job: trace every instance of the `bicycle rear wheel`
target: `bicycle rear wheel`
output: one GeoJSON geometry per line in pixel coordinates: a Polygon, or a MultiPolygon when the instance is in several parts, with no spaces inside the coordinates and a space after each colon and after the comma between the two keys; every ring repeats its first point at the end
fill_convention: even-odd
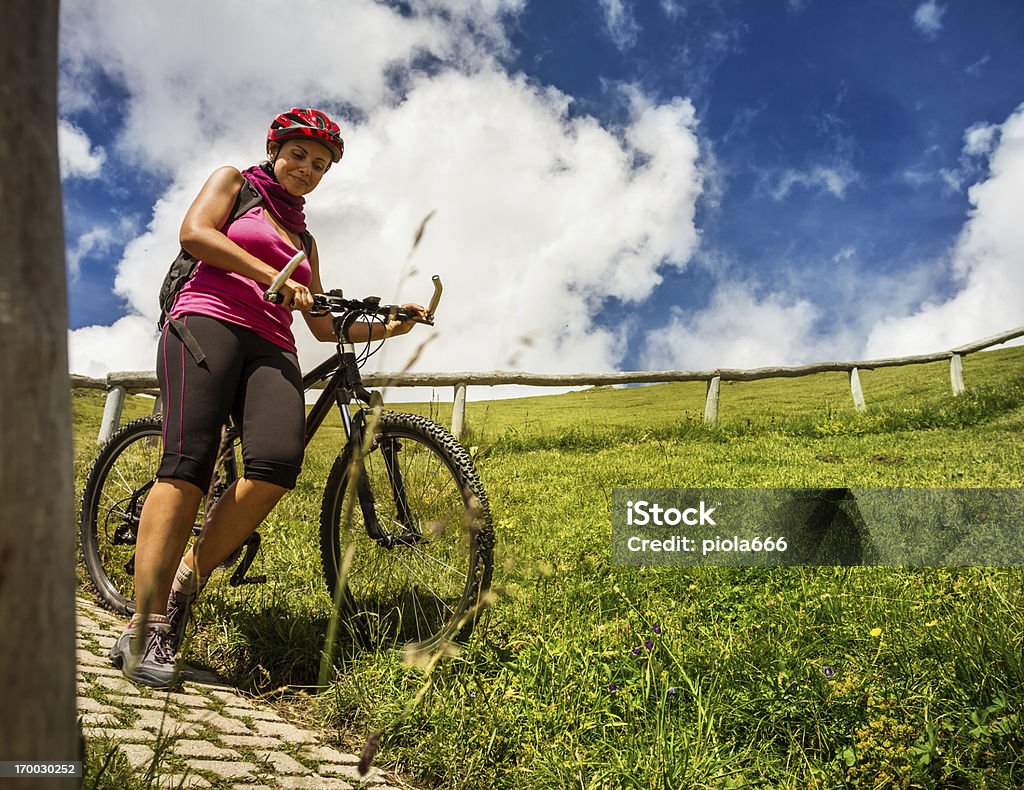
{"type": "Polygon", "coordinates": [[[79,526],[82,551],[86,569],[103,605],[119,614],[128,615],[134,613],[134,561],[139,519],[146,496],[155,481],[162,454],[162,418],[147,417],[130,422],[119,429],[100,451],[90,470],[82,493],[79,526]]]}
{"type": "Polygon", "coordinates": [[[341,613],[358,641],[390,649],[411,644],[427,649],[444,641],[467,639],[480,612],[481,595],[489,588],[492,574],[494,531],[485,491],[467,452],[447,431],[422,416],[385,412],[377,423],[374,439],[362,462],[379,531],[375,537],[354,491],[346,498],[350,471],[361,467],[348,448],[337,458],[327,481],[321,511],[321,552],[328,589],[340,603],[341,613]],[[342,568],[348,552],[352,554],[346,572],[342,568]]]}
{"type": "MultiPolygon", "coordinates": [[[[79,524],[81,546],[85,566],[102,604],[114,612],[125,615],[133,614],[135,607],[134,560],[141,513],[148,493],[154,484],[162,458],[162,416],[152,416],[135,420],[121,427],[100,450],[88,474],[81,498],[79,524]]],[[[217,459],[212,488],[202,500],[192,528],[192,537],[199,536],[204,520],[204,515],[236,478],[233,444],[222,445],[222,453],[217,459]]],[[[236,563],[247,543],[237,549],[217,567],[226,568],[236,563]]]]}

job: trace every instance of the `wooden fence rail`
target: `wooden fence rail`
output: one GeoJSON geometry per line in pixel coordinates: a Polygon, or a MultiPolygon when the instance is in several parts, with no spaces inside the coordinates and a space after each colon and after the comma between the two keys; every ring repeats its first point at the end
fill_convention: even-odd
{"type": "MultiPolygon", "coordinates": [[[[367,386],[409,386],[454,387],[452,434],[460,438],[465,422],[466,387],[472,386],[520,385],[525,386],[574,386],[703,381],[707,383],[705,422],[716,423],[718,416],[720,386],[722,381],[751,381],[775,378],[793,378],[825,372],[848,372],[854,408],[864,412],[866,406],[859,375],[859,371],[929,363],[949,359],[951,389],[954,396],[964,393],[962,358],[967,355],[1024,336],[1024,325],[1011,330],[949,350],[930,354],[847,362],[831,361],[798,366],[767,367],[751,369],[721,369],[698,371],[643,371],[606,373],[544,374],[510,371],[436,373],[365,373],[362,379],[367,386]]],[[[117,428],[126,394],[160,395],[155,372],[111,372],[105,379],[71,375],[71,387],[102,389],[108,392],[98,443],[105,443],[117,428]]]]}

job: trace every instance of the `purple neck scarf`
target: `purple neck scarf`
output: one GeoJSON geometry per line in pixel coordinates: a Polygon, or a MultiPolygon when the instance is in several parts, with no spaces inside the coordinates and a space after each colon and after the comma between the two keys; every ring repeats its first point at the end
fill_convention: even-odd
{"type": "Polygon", "coordinates": [[[306,230],[304,211],[305,197],[292,195],[273,175],[272,164],[253,166],[243,171],[243,175],[248,179],[262,196],[265,206],[284,227],[291,232],[298,233],[306,230]]]}

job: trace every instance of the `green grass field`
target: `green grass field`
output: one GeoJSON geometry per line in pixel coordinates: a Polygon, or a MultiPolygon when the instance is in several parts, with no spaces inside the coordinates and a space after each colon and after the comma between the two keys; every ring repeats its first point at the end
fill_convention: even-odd
{"type": "MultiPolygon", "coordinates": [[[[719,426],[703,426],[704,384],[680,384],[585,391],[510,401],[469,403],[467,445],[473,446],[492,506],[498,539],[494,585],[498,597],[470,642],[430,670],[404,663],[400,655],[343,649],[328,688],[314,689],[331,605],[321,576],[317,538],[320,490],[342,436],[337,422],[323,429],[309,451],[300,483],[263,525],[264,550],[256,565],[270,580],[258,588],[232,589],[222,581],[211,584],[198,607],[199,631],[188,647],[188,661],[217,669],[242,687],[274,693],[339,743],[359,749],[370,732],[381,731],[378,762],[416,777],[427,788],[1024,788],[1024,571],[1020,568],[623,568],[610,565],[612,487],[1020,487],[1024,481],[1024,347],[972,355],[964,361],[968,393],[952,398],[947,363],[860,373],[869,412],[855,414],[845,374],[722,385],[719,426]]],[[[93,453],[103,396],[94,392],[74,396],[78,483],[93,453]]],[[[124,419],[148,412],[151,402],[135,398],[124,419]]],[[[449,409],[423,406],[446,423],[449,409]]]]}

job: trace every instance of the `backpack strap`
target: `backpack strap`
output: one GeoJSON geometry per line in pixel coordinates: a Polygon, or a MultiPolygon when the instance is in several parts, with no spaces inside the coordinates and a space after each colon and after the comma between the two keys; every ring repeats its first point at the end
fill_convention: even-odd
{"type": "Polygon", "coordinates": [[[205,359],[205,353],[198,341],[187,327],[184,322],[179,319],[168,317],[167,323],[179,338],[190,353],[194,359],[197,365],[202,365],[205,359]]]}
{"type": "Polygon", "coordinates": [[[243,183],[237,195],[231,212],[227,221],[224,226],[225,229],[229,224],[245,214],[261,202],[263,198],[253,185],[247,178],[243,178],[243,183]]]}
{"type": "MultiPolygon", "coordinates": [[[[225,227],[245,214],[257,205],[262,202],[263,198],[250,181],[246,178],[236,198],[233,208],[225,227]]],[[[298,233],[304,250],[308,257],[312,257],[312,253],[314,245],[314,238],[308,230],[303,230],[298,233]]]]}
{"type": "MultiPolygon", "coordinates": [[[[230,214],[222,230],[263,201],[263,197],[248,179],[244,179],[236,197],[230,214]]],[[[199,343],[183,322],[169,317],[167,321],[198,364],[202,364],[205,359],[205,355],[199,343]]],[[[302,245],[308,257],[312,256],[314,241],[312,234],[305,230],[299,232],[302,245]]]]}

